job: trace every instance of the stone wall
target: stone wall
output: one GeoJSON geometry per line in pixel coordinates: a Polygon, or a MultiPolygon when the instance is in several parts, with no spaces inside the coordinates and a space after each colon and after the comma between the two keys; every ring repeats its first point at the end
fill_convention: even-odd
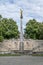
{"type": "MultiPolygon", "coordinates": [[[[32,39],[26,40],[27,39],[23,40],[24,50],[25,51],[29,50],[27,51],[39,52],[40,51],[41,52],[42,51],[43,53],[43,40],[30,40],[32,39]]],[[[4,40],[3,42],[0,42],[0,51],[12,51],[10,50],[19,51],[20,49],[20,39],[16,40],[12,39],[8,40],[4,40]]]]}

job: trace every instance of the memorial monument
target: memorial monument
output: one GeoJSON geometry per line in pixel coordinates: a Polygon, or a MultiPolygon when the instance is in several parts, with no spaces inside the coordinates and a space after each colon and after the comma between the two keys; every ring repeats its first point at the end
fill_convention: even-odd
{"type": "Polygon", "coordinates": [[[23,12],[21,8],[20,11],[20,48],[19,49],[22,54],[24,48],[23,39],[23,20],[22,22],[23,18],[23,12]]]}

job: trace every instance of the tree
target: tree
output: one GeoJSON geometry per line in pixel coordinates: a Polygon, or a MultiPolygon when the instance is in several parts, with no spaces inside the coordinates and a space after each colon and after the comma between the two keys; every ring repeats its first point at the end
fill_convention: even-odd
{"type": "Polygon", "coordinates": [[[26,28],[24,30],[24,37],[30,39],[28,38],[35,39],[43,39],[43,23],[41,23],[37,22],[34,18],[33,20],[29,20],[26,25],[26,28]]]}
{"type": "Polygon", "coordinates": [[[0,19],[1,21],[2,17],[0,14],[0,19]]]}
{"type": "Polygon", "coordinates": [[[43,21],[40,26],[40,35],[39,39],[42,39],[43,41],[43,21]]]}
{"type": "Polygon", "coordinates": [[[2,18],[2,20],[0,16],[0,36],[4,36],[3,37],[8,39],[13,38],[17,38],[15,39],[19,38],[19,34],[18,27],[16,23],[13,19],[9,18],[11,19],[6,18],[2,18]]]}

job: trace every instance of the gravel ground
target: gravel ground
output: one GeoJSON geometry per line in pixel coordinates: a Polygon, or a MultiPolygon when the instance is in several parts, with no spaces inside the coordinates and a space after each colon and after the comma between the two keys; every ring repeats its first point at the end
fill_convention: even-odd
{"type": "Polygon", "coordinates": [[[43,57],[39,57],[27,56],[12,56],[14,57],[11,56],[9,57],[0,57],[0,65],[43,65],[43,57]]]}

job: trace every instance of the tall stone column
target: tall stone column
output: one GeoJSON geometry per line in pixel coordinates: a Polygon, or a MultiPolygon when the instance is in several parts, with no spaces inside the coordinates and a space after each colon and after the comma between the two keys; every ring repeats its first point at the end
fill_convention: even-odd
{"type": "Polygon", "coordinates": [[[23,52],[23,25],[22,27],[23,23],[22,21],[23,19],[23,12],[20,8],[20,52],[23,52]]]}

